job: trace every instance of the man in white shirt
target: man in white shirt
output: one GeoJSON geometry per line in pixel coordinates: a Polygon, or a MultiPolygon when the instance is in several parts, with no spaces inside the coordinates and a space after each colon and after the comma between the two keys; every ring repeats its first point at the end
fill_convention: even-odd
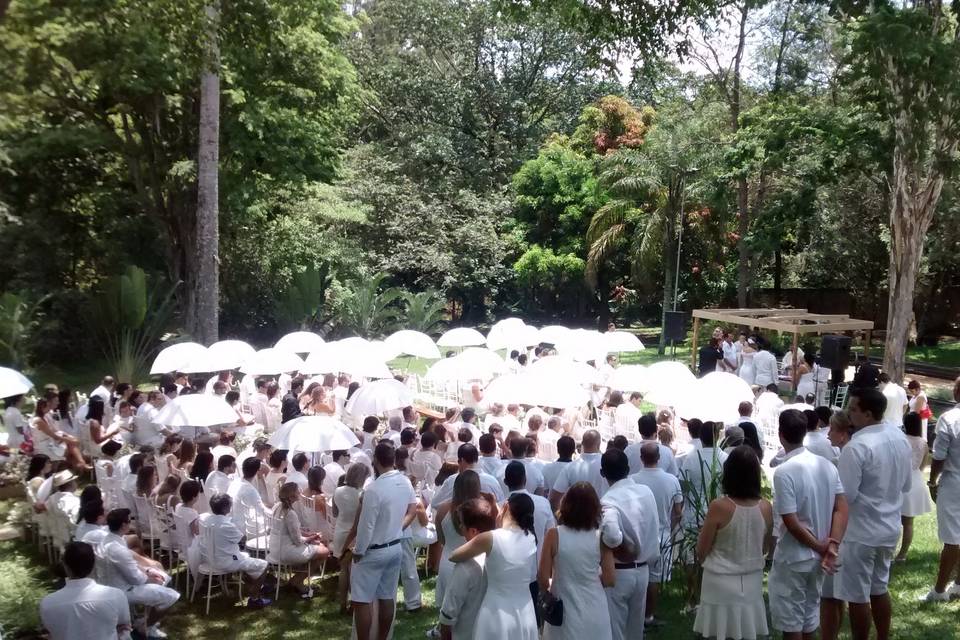
{"type": "Polygon", "coordinates": [[[504,404],[500,403],[491,403],[489,412],[484,416],[483,425],[483,429],[488,432],[490,427],[494,424],[500,424],[502,427],[502,419],[506,417],[506,409],[504,404]]]}
{"type": "Polygon", "coordinates": [[[642,394],[636,392],[632,392],[629,397],[628,401],[619,403],[614,412],[614,424],[616,433],[625,435],[633,433],[637,428],[642,412],[639,408],[642,402],[642,394]]]}
{"type": "Polygon", "coordinates": [[[777,442],[775,437],[778,427],[778,418],[781,407],[785,404],[778,394],[778,388],[776,384],[769,384],[758,396],[755,404],[758,429],[758,435],[761,439],[761,444],[768,438],[772,438],[770,442],[777,442]]]}
{"type": "MultiPolygon", "coordinates": [[[[532,494],[536,493],[542,496],[545,492],[545,483],[543,475],[533,457],[527,457],[528,450],[532,441],[528,438],[516,438],[510,442],[511,459],[522,463],[526,470],[526,490],[532,494]]],[[[506,465],[505,463],[498,477],[505,489],[504,472],[506,465]]]]}
{"type": "Polygon", "coordinates": [[[325,475],[321,487],[324,494],[332,497],[338,486],[339,480],[345,473],[347,467],[350,463],[350,455],[348,451],[344,450],[332,451],[333,461],[324,466],[325,475]]]}
{"type": "Polygon", "coordinates": [[[505,414],[499,417],[496,421],[503,429],[504,433],[508,433],[511,431],[520,431],[521,429],[519,417],[519,412],[520,408],[518,404],[508,404],[505,414]]]}
{"type": "Polygon", "coordinates": [[[100,541],[99,554],[103,561],[101,580],[106,586],[115,587],[123,592],[129,605],[140,605],[148,607],[144,628],[139,630],[144,636],[156,638],[166,637],[159,628],[159,622],[165,613],[181,597],[178,592],[166,586],[170,581],[170,576],[158,569],[153,568],[141,569],[134,554],[128,547],[124,537],[131,532],[130,510],[126,509],[116,509],[109,512],[107,516],[108,534],[100,541]]]}
{"type": "Polygon", "coordinates": [[[839,546],[847,524],[848,508],[837,469],[830,461],[806,449],[802,443],[807,434],[808,420],[800,411],[791,408],[779,416],[780,441],[786,453],[785,459],[776,469],[773,476],[775,526],[780,532],[768,581],[772,626],[783,633],[784,640],[801,640],[812,637],[819,625],[821,589],[824,572],[834,573],[837,565],[839,546]]]}
{"type": "Polygon", "coordinates": [[[754,370],[755,372],[754,383],[762,388],[766,388],[769,384],[777,384],[779,377],[779,371],[776,357],[769,350],[769,343],[763,339],[760,350],[754,355],[754,370]]]}
{"type": "Polygon", "coordinates": [[[702,424],[699,434],[700,448],[689,452],[684,459],[679,476],[689,483],[691,500],[685,501],[683,515],[684,529],[701,528],[708,504],[708,496],[713,494],[711,487],[715,478],[719,478],[727,455],[722,449],[715,447],[716,436],[714,423],[708,422],[702,424]]]}
{"type": "Polygon", "coordinates": [[[838,465],[840,477],[849,505],[849,522],[840,550],[841,565],[836,580],[837,596],[849,604],[852,640],[868,640],[872,621],[876,625],[878,639],[885,640],[889,635],[891,604],[887,588],[891,563],[900,534],[901,524],[900,514],[903,496],[911,487],[911,449],[906,437],[898,427],[881,422],[886,406],[886,399],[879,390],[859,388],[849,391],[849,417],[856,430],[850,441],[842,450],[838,465]]]}
{"type": "Polygon", "coordinates": [[[661,450],[657,442],[643,442],[639,453],[644,468],[630,477],[637,483],[649,488],[656,501],[660,526],[660,554],[649,563],[649,583],[647,591],[645,625],[655,625],[655,614],[659,591],[659,584],[670,581],[671,557],[670,551],[672,535],[679,525],[682,512],[683,496],[679,480],[676,475],[667,472],[658,466],[661,450]]]}
{"type": "Polygon", "coordinates": [[[738,349],[729,330],[723,330],[722,335],[721,347],[723,355],[722,363],[724,371],[736,373],[738,366],[738,349]]]}
{"type": "Polygon", "coordinates": [[[480,457],[478,461],[478,468],[484,472],[496,478],[501,475],[503,467],[503,463],[498,454],[498,444],[495,437],[489,433],[485,433],[479,439],[479,445],[480,457]]]}
{"type": "Polygon", "coordinates": [[[233,501],[232,513],[233,521],[238,530],[248,539],[255,538],[267,535],[271,516],[264,504],[260,493],[255,485],[257,477],[261,470],[262,462],[257,458],[248,458],[242,463],[242,479],[235,479],[228,488],[227,493],[233,501]]]}
{"type": "Polygon", "coordinates": [[[205,494],[212,495],[228,492],[236,474],[236,467],[235,458],[229,455],[225,455],[220,457],[217,463],[217,470],[210,473],[205,480],[205,494]]]}
{"type": "MultiPolygon", "coordinates": [[[[829,425],[829,415],[832,411],[827,407],[819,407],[813,412],[803,412],[806,421],[807,431],[803,440],[803,445],[805,449],[824,458],[836,467],[841,450],[831,444],[828,437],[829,425]],[[828,426],[824,429],[820,428],[821,421],[828,426]],[[822,416],[824,413],[828,414],[825,421],[822,416]]],[[[782,425],[783,418],[781,413],[780,421],[782,425]]]]}
{"type": "Polygon", "coordinates": [[[582,481],[590,483],[597,492],[598,496],[602,497],[609,487],[607,480],[602,476],[600,468],[601,456],[599,451],[601,444],[600,434],[595,430],[589,430],[584,433],[582,440],[582,453],[580,458],[570,463],[557,478],[550,493],[550,502],[555,511],[559,509],[560,501],[570,486],[582,481]]]}
{"type": "Polygon", "coordinates": [[[96,638],[107,638],[124,637],[131,629],[130,608],[124,593],[116,588],[97,584],[89,576],[95,566],[95,555],[92,545],[82,542],[69,542],[63,550],[62,562],[66,575],[66,581],[63,588],[44,597],[40,604],[40,615],[44,628],[52,640],[88,640],[96,638]]]}
{"type": "Polygon", "coordinates": [[[631,473],[639,473],[644,467],[641,457],[641,447],[646,443],[656,443],[659,449],[659,458],[658,467],[675,476],[679,476],[679,468],[672,450],[658,441],[658,427],[655,416],[651,413],[641,415],[638,421],[639,425],[639,430],[642,440],[628,445],[625,451],[630,465],[631,473]]]}
{"type": "Polygon", "coordinates": [[[8,434],[8,438],[7,445],[12,451],[16,451],[20,446],[30,435],[29,425],[27,421],[20,410],[24,403],[24,395],[15,395],[5,399],[5,408],[3,416],[3,422],[8,434]]]}
{"type": "Polygon", "coordinates": [[[536,415],[531,417],[528,422],[529,434],[535,434],[537,440],[538,452],[537,457],[545,463],[552,462],[557,458],[556,443],[560,436],[558,432],[560,425],[560,420],[554,417],[544,418],[536,415]]]}
{"type": "Polygon", "coordinates": [[[164,402],[164,397],[160,391],[154,390],[147,393],[147,400],[138,407],[134,421],[134,440],[136,444],[158,447],[162,445],[166,436],[173,432],[169,429],[156,423],[155,419],[164,402]]]}
{"type": "Polygon", "coordinates": [[[940,556],[939,569],[935,585],[925,597],[925,601],[948,601],[951,597],[960,596],[960,576],[948,589],[948,583],[956,568],[960,566],[960,377],[954,383],[953,396],[957,405],[940,416],[936,425],[929,484],[931,494],[935,499],[937,507],[938,536],[943,546],[940,556]]]}
{"type": "Polygon", "coordinates": [[[533,494],[524,488],[526,484],[526,468],[521,461],[512,460],[504,468],[504,482],[508,491],[507,498],[516,493],[526,494],[531,497],[534,507],[534,530],[537,541],[537,549],[536,564],[531,567],[530,583],[534,583],[537,578],[537,570],[542,550],[545,533],[548,529],[556,526],[556,518],[548,500],[542,496],[533,494]]]}
{"type": "Polygon", "coordinates": [[[902,386],[896,383],[892,382],[888,374],[884,372],[879,375],[880,387],[881,391],[886,399],[887,405],[883,417],[882,422],[896,426],[903,427],[903,417],[908,407],[908,400],[906,392],[902,386]]]}
{"type": "MultiPolygon", "coordinates": [[[[486,590],[487,581],[484,569],[485,553],[465,562],[455,564],[444,592],[439,614],[441,640],[473,640],[477,616],[486,590]]],[[[496,521],[492,506],[488,501],[481,499],[472,499],[460,505],[460,520],[465,540],[469,542],[479,534],[496,528],[496,521]]]]}
{"type": "Polygon", "coordinates": [[[215,394],[215,387],[219,381],[221,383],[227,388],[224,392],[233,384],[233,376],[231,371],[222,371],[210,378],[206,383],[204,393],[208,395],[212,395],[215,394]]]}
{"type": "Polygon", "coordinates": [[[430,486],[434,486],[437,475],[442,467],[443,461],[441,456],[436,450],[436,446],[438,439],[435,433],[431,431],[427,431],[420,437],[420,449],[413,451],[410,457],[410,463],[416,471],[414,477],[423,480],[430,486]]]}
{"type": "MultiPolygon", "coordinates": [[[[752,402],[744,401],[738,405],[738,419],[734,424],[738,426],[744,423],[749,422],[754,425],[758,440],[762,449],[765,445],[765,440],[762,428],[757,428],[758,415],[756,421],[754,418],[754,406],[752,402]]],[[[779,401],[779,396],[776,397],[779,401]]]]}
{"type": "Polygon", "coordinates": [[[244,574],[250,596],[247,605],[252,608],[261,608],[270,604],[272,600],[261,597],[261,589],[268,564],[266,560],[252,557],[246,551],[241,551],[240,544],[244,538],[243,532],[236,526],[231,515],[234,500],[227,494],[219,494],[210,498],[210,514],[206,514],[200,518],[200,546],[202,559],[216,570],[233,573],[238,572],[244,574]],[[209,536],[214,554],[208,557],[208,548],[204,542],[209,536]]]}
{"type": "Polygon", "coordinates": [[[492,494],[500,504],[505,498],[501,484],[497,478],[482,471],[478,466],[479,457],[477,448],[470,443],[460,445],[458,449],[458,473],[450,475],[437,491],[431,501],[431,506],[435,509],[443,502],[450,499],[453,494],[453,485],[459,473],[468,470],[476,471],[480,479],[481,491],[492,494]]]}
{"type": "Polygon", "coordinates": [[[115,387],[115,381],[113,377],[108,375],[103,378],[99,386],[89,393],[89,397],[98,397],[102,399],[104,403],[104,417],[103,424],[110,424],[113,413],[112,395],[115,387]]]}
{"type": "Polygon", "coordinates": [[[308,480],[305,474],[309,466],[309,458],[305,453],[300,452],[293,455],[286,477],[286,482],[292,482],[296,483],[302,492],[307,490],[309,485],[308,480]]]}
{"type": "Polygon", "coordinates": [[[628,637],[642,640],[645,617],[646,594],[649,578],[649,563],[660,555],[660,525],[655,497],[649,488],[629,479],[629,464],[625,453],[612,447],[601,456],[601,473],[611,486],[601,499],[603,510],[601,529],[601,542],[613,551],[616,558],[616,585],[606,590],[613,640],[623,640],[628,637]]]}
{"type": "Polygon", "coordinates": [[[372,620],[371,603],[376,599],[378,603],[378,633],[380,640],[385,640],[393,622],[393,612],[400,575],[402,554],[400,545],[404,529],[410,525],[416,515],[417,499],[410,481],[395,469],[395,450],[389,443],[379,443],[374,450],[374,462],[377,478],[365,489],[357,525],[354,553],[354,563],[350,577],[351,597],[353,603],[355,626],[358,640],[370,640],[372,620]]]}
{"type": "Polygon", "coordinates": [[[547,495],[549,496],[559,476],[564,470],[568,464],[572,462],[573,456],[576,451],[576,442],[571,436],[561,436],[557,441],[556,445],[558,456],[556,461],[547,464],[542,468],[547,495]]]}

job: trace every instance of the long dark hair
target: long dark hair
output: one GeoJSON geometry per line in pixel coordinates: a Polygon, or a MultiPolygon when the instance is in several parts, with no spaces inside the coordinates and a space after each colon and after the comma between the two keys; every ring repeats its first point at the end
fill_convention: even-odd
{"type": "Polygon", "coordinates": [[[532,535],[536,542],[536,536],[534,528],[534,504],[532,499],[529,495],[522,493],[514,493],[508,498],[507,502],[511,517],[516,524],[528,535],[532,535]]]}
{"type": "Polygon", "coordinates": [[[722,487],[724,494],[731,498],[746,499],[761,499],[761,464],[754,451],[749,445],[741,445],[734,448],[729,454],[723,465],[722,487]]]}
{"type": "Polygon", "coordinates": [[[102,425],[105,409],[104,401],[100,396],[95,396],[90,398],[88,402],[87,419],[92,419],[96,420],[102,425]]]}
{"type": "Polygon", "coordinates": [[[190,477],[195,480],[203,482],[212,470],[213,460],[213,455],[208,451],[200,451],[196,456],[191,470],[190,477]]]}
{"type": "Polygon", "coordinates": [[[44,454],[36,454],[31,457],[28,468],[26,480],[29,480],[42,474],[44,467],[48,464],[50,460],[48,456],[44,454]]]}

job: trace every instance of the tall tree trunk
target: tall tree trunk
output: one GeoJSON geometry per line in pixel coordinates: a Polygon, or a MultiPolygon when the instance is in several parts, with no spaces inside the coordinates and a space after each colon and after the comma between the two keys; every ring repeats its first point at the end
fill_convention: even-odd
{"type": "Polygon", "coordinates": [[[219,312],[218,201],[219,137],[220,99],[218,29],[219,21],[219,2],[212,0],[205,9],[208,22],[207,65],[201,76],[198,166],[198,195],[196,249],[198,264],[197,276],[189,293],[192,303],[188,319],[188,327],[196,339],[203,343],[210,344],[218,339],[219,312]]]}
{"type": "MultiPolygon", "coordinates": [[[[738,248],[738,306],[742,308],[747,307],[749,303],[750,271],[750,250],[747,241],[750,226],[749,203],[749,186],[746,176],[741,176],[737,181],[738,248]]],[[[732,129],[734,134],[739,130],[739,116],[741,112],[741,68],[745,50],[746,36],[746,30],[749,12],[748,3],[741,4],[738,40],[738,44],[734,59],[732,85],[730,96],[730,112],[732,129]]]]}
{"type": "Polygon", "coordinates": [[[679,204],[683,182],[682,176],[678,176],[670,183],[667,208],[665,219],[662,249],[663,271],[663,303],[661,331],[658,347],[658,354],[663,355],[667,347],[666,332],[666,324],[667,312],[673,309],[674,297],[674,285],[676,276],[677,242],[677,217],[680,213],[679,204]]]}

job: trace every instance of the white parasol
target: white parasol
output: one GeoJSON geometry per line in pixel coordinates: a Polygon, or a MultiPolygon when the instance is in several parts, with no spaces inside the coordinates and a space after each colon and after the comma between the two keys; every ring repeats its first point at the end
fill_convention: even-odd
{"type": "Polygon", "coordinates": [[[437,342],[438,347],[463,347],[484,345],[486,340],[482,334],[475,329],[466,327],[459,327],[448,331],[441,335],[437,342]]]}
{"type": "Polygon", "coordinates": [[[403,382],[390,378],[363,383],[346,403],[345,410],[354,416],[382,415],[389,411],[413,405],[414,400],[413,393],[403,382]]]}
{"type": "Polygon", "coordinates": [[[245,374],[257,376],[264,375],[277,375],[301,370],[305,362],[295,353],[274,348],[266,348],[255,353],[240,370],[245,374]]]}
{"type": "Polygon", "coordinates": [[[280,338],[274,346],[274,348],[299,354],[302,353],[308,354],[322,346],[325,342],[322,337],[313,332],[305,331],[296,331],[287,334],[280,338]]]}
{"type": "Polygon", "coordinates": [[[309,453],[336,450],[347,450],[359,444],[358,437],[344,424],[331,416],[300,416],[282,424],[268,441],[274,448],[309,453]]]}
{"type": "Polygon", "coordinates": [[[441,354],[436,344],[426,333],[410,330],[400,330],[387,337],[384,341],[388,348],[400,355],[404,355],[428,359],[439,359],[441,354]]]}
{"type": "Polygon", "coordinates": [[[0,397],[5,398],[18,395],[26,394],[33,387],[33,383],[21,373],[13,369],[0,367],[0,397]]]}
{"type": "Polygon", "coordinates": [[[194,342],[183,342],[170,345],[161,350],[156,357],[150,370],[151,375],[170,373],[181,371],[193,361],[206,356],[207,349],[201,344],[194,342]]]}
{"type": "Polygon", "coordinates": [[[173,427],[210,427],[235,423],[238,418],[236,411],[220,396],[205,394],[190,394],[172,399],[159,411],[153,421],[158,424],[173,427]]]}

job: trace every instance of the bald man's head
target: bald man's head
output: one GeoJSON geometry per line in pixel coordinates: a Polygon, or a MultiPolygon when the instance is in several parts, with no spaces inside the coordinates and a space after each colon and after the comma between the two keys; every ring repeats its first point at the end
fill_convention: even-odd
{"type": "Polygon", "coordinates": [[[660,457],[660,451],[659,444],[655,442],[646,442],[641,446],[640,455],[644,467],[649,468],[653,468],[657,467],[660,457]]]}
{"type": "Polygon", "coordinates": [[[582,440],[583,453],[599,453],[601,442],[601,437],[598,431],[594,430],[589,430],[584,433],[582,440]]]}

